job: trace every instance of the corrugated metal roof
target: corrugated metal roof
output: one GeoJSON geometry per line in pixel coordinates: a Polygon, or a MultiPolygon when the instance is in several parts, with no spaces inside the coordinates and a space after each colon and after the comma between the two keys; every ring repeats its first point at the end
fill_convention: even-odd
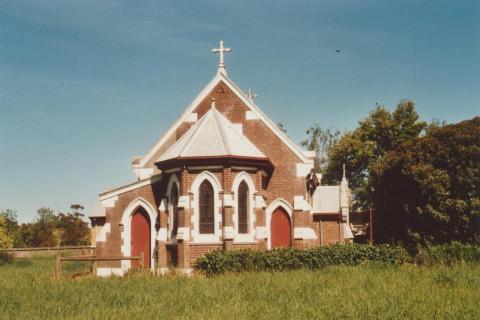
{"type": "Polygon", "coordinates": [[[313,195],[313,213],[339,213],[341,208],[340,207],[340,186],[318,186],[315,191],[313,195]]]}
{"type": "Polygon", "coordinates": [[[102,204],[100,200],[97,200],[89,216],[90,217],[106,217],[106,209],[102,204]]]}
{"type": "Polygon", "coordinates": [[[266,158],[264,154],[259,150],[242,134],[238,128],[232,123],[214,107],[213,107],[199,120],[177,141],[157,160],[159,162],[177,158],[211,157],[226,156],[237,156],[259,158],[266,158]]]}

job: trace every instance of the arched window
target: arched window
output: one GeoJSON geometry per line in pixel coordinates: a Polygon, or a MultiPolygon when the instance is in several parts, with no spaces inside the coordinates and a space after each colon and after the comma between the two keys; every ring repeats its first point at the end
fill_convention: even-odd
{"type": "Polygon", "coordinates": [[[242,181],[239,186],[238,191],[238,234],[248,234],[248,227],[249,223],[248,219],[249,213],[249,191],[248,186],[245,181],[242,181]]]}
{"type": "Polygon", "coordinates": [[[200,234],[215,234],[214,223],[214,191],[212,186],[209,181],[206,180],[201,183],[199,190],[199,230],[200,234]]]}
{"type": "Polygon", "coordinates": [[[176,236],[177,235],[178,227],[178,197],[179,199],[178,192],[178,188],[176,184],[174,183],[171,190],[170,195],[170,199],[172,219],[172,236],[176,236]]]}

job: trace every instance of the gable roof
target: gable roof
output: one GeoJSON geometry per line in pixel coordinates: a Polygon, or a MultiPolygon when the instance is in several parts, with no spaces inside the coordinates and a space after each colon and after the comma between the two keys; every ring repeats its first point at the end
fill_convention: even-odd
{"type": "Polygon", "coordinates": [[[259,150],[242,133],[235,129],[233,124],[222,114],[214,107],[214,103],[212,103],[212,108],[199,120],[178,140],[156,161],[161,162],[172,159],[179,158],[211,157],[230,156],[236,156],[254,158],[266,158],[264,154],[259,150]]]}
{"type": "Polygon", "coordinates": [[[245,93],[223,72],[219,71],[215,76],[191,103],[180,117],[142,158],[138,162],[139,167],[144,167],[152,158],[155,154],[162,146],[174,133],[177,128],[188,119],[188,117],[195,109],[213,89],[219,82],[223,81],[242,101],[267,127],[284,142],[287,147],[294,152],[303,163],[313,163],[313,160],[306,157],[303,150],[297,145],[284,133],[280,130],[272,120],[267,117],[253,101],[249,99],[245,93]]]}

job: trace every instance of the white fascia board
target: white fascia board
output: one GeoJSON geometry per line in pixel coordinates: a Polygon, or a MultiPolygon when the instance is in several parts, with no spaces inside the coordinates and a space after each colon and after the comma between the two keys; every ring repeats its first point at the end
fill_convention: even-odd
{"type": "Polygon", "coordinates": [[[204,88],[197,97],[193,100],[180,117],[167,131],[144,156],[140,161],[139,165],[143,167],[154,155],[156,152],[166,141],[175,131],[179,126],[187,120],[192,112],[197,106],[211,91],[215,86],[222,78],[221,73],[217,73],[214,77],[204,88]]]}
{"type": "Polygon", "coordinates": [[[141,187],[149,185],[153,183],[161,180],[161,174],[159,174],[146,179],[137,181],[114,189],[113,190],[104,192],[99,194],[100,200],[105,207],[106,205],[105,200],[110,199],[108,198],[117,197],[118,199],[118,195],[131,191],[141,187]]]}

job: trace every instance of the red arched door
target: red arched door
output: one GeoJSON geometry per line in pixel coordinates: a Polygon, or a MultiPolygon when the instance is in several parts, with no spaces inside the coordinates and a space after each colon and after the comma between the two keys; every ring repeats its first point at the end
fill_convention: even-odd
{"type": "Polygon", "coordinates": [[[285,210],[279,207],[272,213],[270,224],[271,228],[271,248],[284,247],[289,247],[291,244],[291,224],[290,219],[288,214],[285,210]]]}
{"type": "MultiPolygon", "coordinates": [[[[150,228],[150,222],[147,214],[143,208],[138,208],[132,217],[131,222],[131,256],[139,256],[143,251],[144,260],[144,264],[145,268],[150,268],[151,237],[150,228]]],[[[138,261],[132,261],[132,267],[139,267],[138,261]]]]}

